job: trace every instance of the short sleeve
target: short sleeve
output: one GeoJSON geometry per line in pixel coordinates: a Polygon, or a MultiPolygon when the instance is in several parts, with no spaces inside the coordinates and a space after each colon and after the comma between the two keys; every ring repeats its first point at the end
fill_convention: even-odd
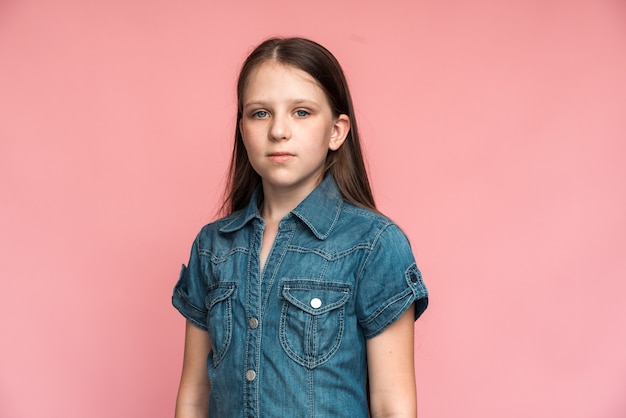
{"type": "Polygon", "coordinates": [[[200,256],[198,250],[198,239],[197,237],[192,246],[189,262],[187,266],[183,265],[180,272],[179,279],[174,288],[172,299],[172,304],[184,317],[203,330],[207,330],[207,311],[205,303],[205,299],[207,294],[208,282],[202,268],[200,256]]]}
{"type": "Polygon", "coordinates": [[[372,338],[381,333],[396,320],[414,303],[414,316],[415,320],[423,313],[428,304],[428,292],[423,282],[421,273],[416,264],[407,238],[395,224],[391,224],[381,232],[372,249],[359,276],[357,287],[356,302],[357,316],[366,338],[372,338]]]}

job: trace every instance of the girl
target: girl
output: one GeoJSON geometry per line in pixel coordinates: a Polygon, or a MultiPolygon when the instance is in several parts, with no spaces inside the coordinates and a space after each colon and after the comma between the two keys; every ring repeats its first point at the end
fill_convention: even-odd
{"type": "Polygon", "coordinates": [[[183,368],[176,406],[176,417],[369,417],[416,417],[416,402],[413,357],[413,322],[427,308],[427,293],[407,240],[399,228],[376,210],[364,165],[352,102],[343,71],[333,55],[319,44],[301,38],[269,39],[257,47],[244,62],[237,84],[238,105],[237,124],[224,208],[229,215],[204,227],[193,244],[189,263],[183,269],[174,290],[173,304],[187,320],[183,368]]]}

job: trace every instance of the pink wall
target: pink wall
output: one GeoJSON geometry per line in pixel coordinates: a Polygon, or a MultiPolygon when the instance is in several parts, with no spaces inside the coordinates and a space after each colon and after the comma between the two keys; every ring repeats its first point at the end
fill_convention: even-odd
{"type": "Polygon", "coordinates": [[[238,66],[251,46],[271,34],[306,35],[328,46],[342,62],[353,88],[379,205],[408,232],[432,294],[431,308],[417,324],[417,365],[421,416],[431,418],[482,417],[520,417],[617,418],[626,416],[626,166],[626,5],[622,0],[416,1],[356,2],[255,2],[81,1],[4,0],[0,2],[0,272],[3,290],[0,299],[0,417],[171,417],[181,364],[183,320],[169,305],[171,290],[197,230],[212,219],[227,163],[234,112],[233,86],[238,66]]]}

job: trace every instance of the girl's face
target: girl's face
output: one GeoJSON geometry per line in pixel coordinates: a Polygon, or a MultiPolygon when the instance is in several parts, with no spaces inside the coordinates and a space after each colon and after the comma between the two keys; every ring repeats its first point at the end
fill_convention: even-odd
{"type": "Polygon", "coordinates": [[[303,198],[311,192],[322,180],[326,156],[329,150],[337,150],[343,143],[350,129],[349,118],[345,115],[334,117],[325,93],[309,74],[295,67],[268,60],[261,64],[250,73],[242,99],[242,116],[239,122],[239,127],[249,160],[255,171],[261,176],[265,192],[294,193],[303,198]]]}

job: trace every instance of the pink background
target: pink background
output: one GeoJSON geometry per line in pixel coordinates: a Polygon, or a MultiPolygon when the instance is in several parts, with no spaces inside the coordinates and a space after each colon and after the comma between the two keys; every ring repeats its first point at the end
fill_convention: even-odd
{"type": "Polygon", "coordinates": [[[325,44],[342,62],[352,87],[379,206],[408,232],[431,292],[431,307],[416,326],[418,386],[421,418],[510,417],[620,418],[626,416],[626,5],[623,0],[399,1],[234,2],[138,0],[90,1],[1,0],[0,5],[0,331],[0,417],[170,417],[172,413],[181,364],[184,321],[170,305],[171,291],[198,228],[213,219],[227,164],[234,121],[234,83],[238,67],[252,46],[270,35],[303,35],[325,44]]]}

